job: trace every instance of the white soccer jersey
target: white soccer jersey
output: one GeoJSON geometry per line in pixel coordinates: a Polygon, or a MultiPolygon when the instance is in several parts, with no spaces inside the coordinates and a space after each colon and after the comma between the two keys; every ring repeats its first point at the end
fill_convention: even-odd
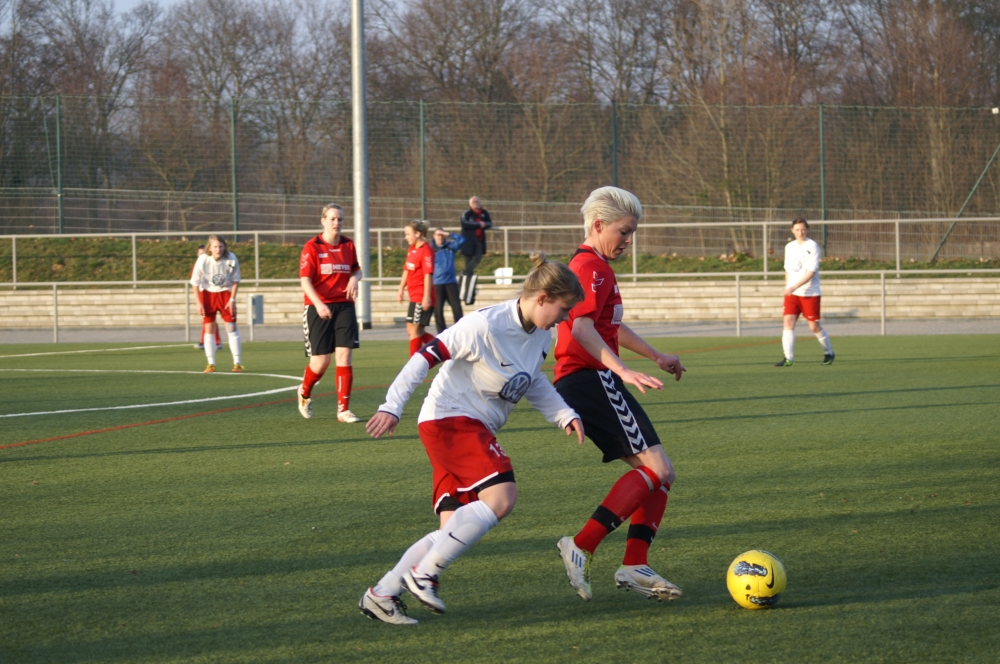
{"type": "Polygon", "coordinates": [[[418,422],[463,416],[481,421],[494,434],[502,427],[518,401],[524,397],[552,423],[563,428],[580,416],[564,402],[540,369],[551,346],[551,331],[538,329],[528,334],[522,327],[515,299],[469,314],[442,333],[420,353],[414,354],[389,388],[385,403],[378,409],[400,417],[406,402],[417,385],[423,381],[430,367],[424,352],[446,360],[433,381],[418,418],[418,422]]]}
{"type": "Polygon", "coordinates": [[[820,296],[820,246],[811,239],[807,239],[801,245],[795,240],[788,243],[785,248],[784,270],[786,271],[786,288],[790,287],[797,283],[809,272],[813,272],[813,277],[807,282],[793,292],[794,295],[803,297],[820,296]]]}
{"type": "Polygon", "coordinates": [[[190,284],[211,292],[222,292],[231,290],[234,283],[238,283],[241,279],[238,259],[231,251],[217,261],[210,255],[206,253],[198,257],[193,269],[190,284]]]}

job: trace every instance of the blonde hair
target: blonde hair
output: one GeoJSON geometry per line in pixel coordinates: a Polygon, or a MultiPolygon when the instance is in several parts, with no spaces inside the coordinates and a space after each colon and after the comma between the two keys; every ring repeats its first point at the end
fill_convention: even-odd
{"type": "Polygon", "coordinates": [[[325,218],[325,216],[329,210],[334,209],[341,211],[342,215],[344,214],[343,209],[340,205],[333,203],[329,203],[324,205],[321,212],[321,218],[325,218]]]}
{"type": "Polygon", "coordinates": [[[404,228],[410,228],[419,235],[423,237],[426,237],[428,226],[427,222],[423,220],[412,220],[405,225],[404,228]]]}
{"type": "Polygon", "coordinates": [[[210,253],[211,246],[211,242],[215,241],[219,242],[222,246],[223,250],[223,257],[228,251],[228,245],[225,239],[220,236],[216,235],[210,235],[207,240],[205,246],[205,252],[210,253]]]}
{"type": "Polygon", "coordinates": [[[521,292],[522,296],[532,296],[542,292],[551,300],[558,300],[575,304],[583,300],[585,296],[583,289],[577,276],[563,263],[556,261],[550,261],[542,251],[535,251],[530,254],[530,259],[534,266],[525,279],[521,292]]]}
{"type": "Polygon", "coordinates": [[[642,213],[642,207],[638,198],[630,192],[613,186],[605,186],[592,191],[584,203],[581,209],[584,219],[585,236],[589,236],[593,228],[595,220],[599,219],[606,223],[613,223],[625,217],[634,217],[637,221],[641,219],[642,213]]]}

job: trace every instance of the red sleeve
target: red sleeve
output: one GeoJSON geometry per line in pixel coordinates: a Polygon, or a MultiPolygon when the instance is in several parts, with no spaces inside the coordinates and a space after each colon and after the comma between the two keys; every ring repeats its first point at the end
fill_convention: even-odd
{"type": "Polygon", "coordinates": [[[316,273],[316,262],[315,253],[312,249],[311,242],[305,245],[300,255],[300,277],[306,277],[312,279],[316,273]]]}
{"type": "Polygon", "coordinates": [[[422,258],[422,270],[425,275],[432,275],[434,272],[435,257],[433,252],[426,243],[423,248],[424,250],[424,254],[422,258]]]}
{"type": "Polygon", "coordinates": [[[613,288],[612,281],[601,275],[592,261],[582,261],[571,267],[578,277],[585,293],[585,298],[570,311],[569,318],[570,322],[579,317],[587,317],[596,320],[602,311],[613,288]]]}

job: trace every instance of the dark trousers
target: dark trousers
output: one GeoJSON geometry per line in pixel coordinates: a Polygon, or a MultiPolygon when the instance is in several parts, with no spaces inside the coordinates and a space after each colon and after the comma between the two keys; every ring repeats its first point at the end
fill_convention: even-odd
{"type": "Polygon", "coordinates": [[[458,322],[463,316],[461,301],[459,295],[457,283],[449,283],[447,284],[435,284],[434,287],[436,292],[437,304],[434,311],[436,327],[439,333],[447,327],[445,321],[444,310],[445,300],[451,306],[454,322],[458,322]]]}
{"type": "Polygon", "coordinates": [[[482,260],[484,253],[483,243],[477,240],[473,244],[474,254],[472,255],[463,254],[465,258],[465,267],[463,271],[464,275],[469,276],[473,275],[477,266],[482,260]]]}

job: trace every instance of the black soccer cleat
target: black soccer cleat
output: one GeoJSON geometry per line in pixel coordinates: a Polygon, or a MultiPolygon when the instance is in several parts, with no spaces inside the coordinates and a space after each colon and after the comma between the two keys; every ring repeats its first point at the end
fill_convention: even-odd
{"type": "Polygon", "coordinates": [[[828,354],[824,354],[822,365],[826,366],[827,365],[832,365],[835,358],[835,354],[832,353],[828,354]]]}
{"type": "Polygon", "coordinates": [[[794,362],[786,358],[782,358],[779,362],[775,363],[774,367],[786,367],[793,366],[794,362]]]}

